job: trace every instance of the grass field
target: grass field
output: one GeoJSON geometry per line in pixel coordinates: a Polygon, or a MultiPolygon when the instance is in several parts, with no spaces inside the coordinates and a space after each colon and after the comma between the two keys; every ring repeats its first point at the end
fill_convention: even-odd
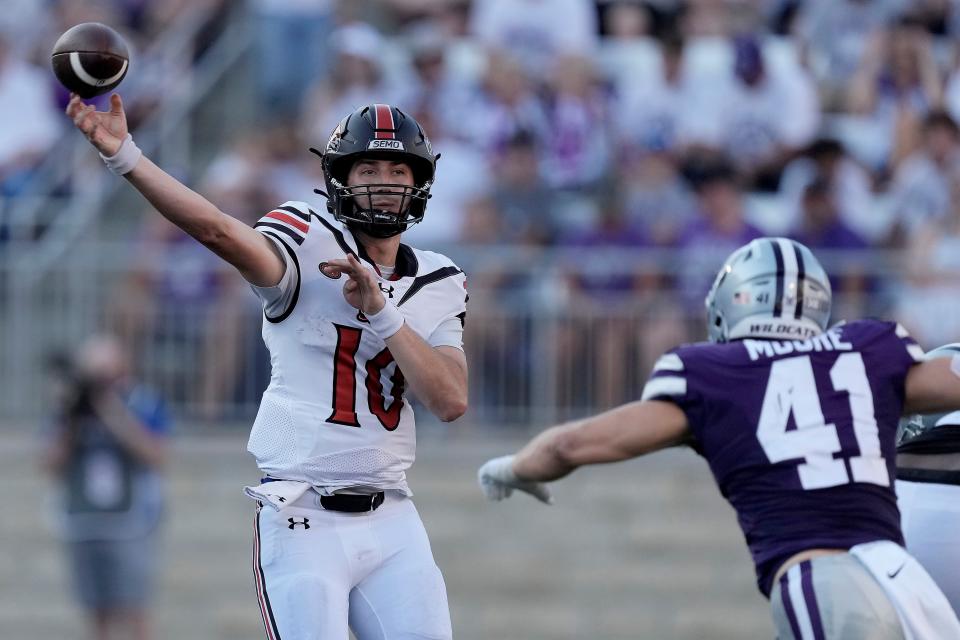
{"type": "MultiPolygon", "coordinates": [[[[752,567],[731,509],[722,501],[703,462],[688,451],[663,452],[648,459],[579,471],[555,486],[556,505],[547,507],[521,494],[501,504],[486,503],[475,484],[475,470],[486,458],[513,450],[523,441],[502,431],[457,426],[452,429],[432,428],[421,431],[418,461],[410,475],[416,503],[431,536],[434,552],[447,580],[455,637],[461,640],[659,639],[668,640],[770,638],[774,636],[765,601],[755,589],[752,567]]],[[[250,571],[253,503],[242,495],[241,487],[257,480],[256,468],[245,450],[245,430],[177,437],[170,477],[170,509],[164,532],[162,581],[155,614],[156,637],[162,640],[239,640],[264,638],[250,571]]],[[[81,614],[71,600],[59,546],[48,525],[50,483],[37,472],[35,438],[13,427],[0,431],[0,482],[8,503],[0,523],[0,635],[5,638],[77,640],[84,638],[81,614]]]]}

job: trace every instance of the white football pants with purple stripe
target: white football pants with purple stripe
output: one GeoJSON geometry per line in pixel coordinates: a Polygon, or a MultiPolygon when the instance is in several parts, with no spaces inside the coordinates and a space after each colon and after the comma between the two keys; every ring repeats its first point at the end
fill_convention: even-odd
{"type": "Polygon", "coordinates": [[[290,506],[278,511],[268,507],[258,507],[255,525],[254,550],[254,572],[258,601],[268,640],[348,640],[348,626],[359,640],[449,640],[452,635],[445,584],[434,559],[424,527],[411,499],[389,491],[383,504],[375,512],[355,513],[328,511],[319,506],[317,493],[310,491],[290,506]]]}
{"type": "Polygon", "coordinates": [[[960,623],[943,593],[922,566],[899,545],[888,541],[877,541],[854,546],[848,553],[822,556],[795,564],[781,577],[771,593],[771,607],[780,640],[842,640],[864,638],[875,640],[951,640],[960,638],[960,623]]]}
{"type": "Polygon", "coordinates": [[[783,574],[771,592],[770,604],[779,640],[903,640],[905,636],[895,608],[880,586],[862,564],[850,554],[835,554],[806,560],[795,564],[783,574]]]}

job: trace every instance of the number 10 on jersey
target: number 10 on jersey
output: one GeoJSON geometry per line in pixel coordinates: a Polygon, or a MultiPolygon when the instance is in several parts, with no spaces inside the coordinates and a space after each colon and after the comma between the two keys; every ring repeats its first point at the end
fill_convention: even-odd
{"type": "MultiPolygon", "coordinates": [[[[355,427],[360,427],[356,407],[356,370],[357,366],[356,357],[361,342],[363,329],[334,324],[337,334],[337,342],[334,357],[332,404],[333,410],[326,422],[355,427]]],[[[381,378],[384,369],[395,361],[389,349],[385,348],[365,363],[368,407],[371,413],[376,416],[383,427],[389,431],[395,430],[399,424],[403,401],[403,394],[405,383],[401,370],[397,366],[390,380],[392,385],[391,394],[392,402],[387,409],[381,378]]]]}

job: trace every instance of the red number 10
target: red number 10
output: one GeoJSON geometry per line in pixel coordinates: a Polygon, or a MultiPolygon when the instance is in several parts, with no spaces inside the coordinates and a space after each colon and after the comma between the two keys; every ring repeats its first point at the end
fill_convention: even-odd
{"type": "MultiPolygon", "coordinates": [[[[359,349],[363,330],[335,324],[338,336],[334,359],[333,390],[333,410],[326,422],[355,427],[360,427],[356,410],[356,354],[359,349]]],[[[401,410],[403,405],[404,377],[398,366],[390,379],[392,386],[391,396],[392,401],[388,410],[380,377],[383,370],[394,361],[392,354],[385,348],[366,363],[366,382],[369,411],[376,416],[385,429],[392,432],[399,425],[401,410]]]]}

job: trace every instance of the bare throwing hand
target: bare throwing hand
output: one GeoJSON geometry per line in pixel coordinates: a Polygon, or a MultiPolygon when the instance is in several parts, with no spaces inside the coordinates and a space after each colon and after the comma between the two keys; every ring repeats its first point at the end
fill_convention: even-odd
{"type": "Polygon", "coordinates": [[[347,259],[331,260],[324,265],[324,272],[331,277],[337,277],[340,273],[345,274],[348,278],[343,288],[343,294],[347,302],[367,315],[374,315],[384,308],[385,302],[384,296],[379,287],[378,282],[371,269],[361,264],[353,254],[348,254],[347,259]]]}
{"type": "Polygon", "coordinates": [[[116,94],[110,96],[110,110],[106,112],[98,112],[93,105],[86,105],[76,94],[72,94],[66,109],[66,114],[73,119],[75,125],[104,156],[112,156],[116,154],[128,132],[125,114],[120,96],[116,94]]]}

